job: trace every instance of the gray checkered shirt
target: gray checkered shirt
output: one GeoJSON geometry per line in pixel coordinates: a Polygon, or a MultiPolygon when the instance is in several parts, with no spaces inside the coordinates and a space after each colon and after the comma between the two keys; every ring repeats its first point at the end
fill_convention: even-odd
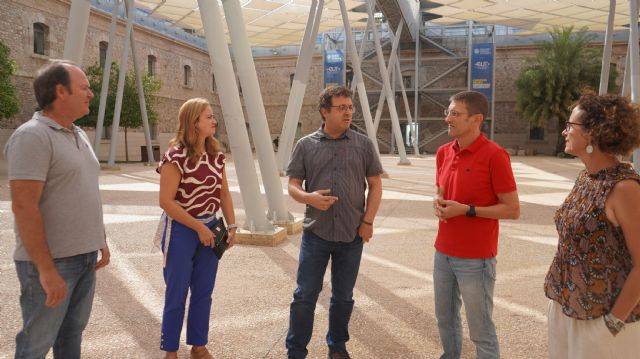
{"type": "Polygon", "coordinates": [[[338,200],[327,211],[321,211],[307,204],[303,227],[327,241],[350,242],[354,240],[359,226],[363,217],[365,206],[366,177],[377,176],[383,173],[382,166],[371,141],[365,136],[349,129],[341,136],[335,139],[329,138],[321,127],[319,130],[302,138],[298,141],[287,169],[287,176],[303,180],[305,192],[312,192],[323,189],[331,189],[330,195],[337,196],[338,200]]]}

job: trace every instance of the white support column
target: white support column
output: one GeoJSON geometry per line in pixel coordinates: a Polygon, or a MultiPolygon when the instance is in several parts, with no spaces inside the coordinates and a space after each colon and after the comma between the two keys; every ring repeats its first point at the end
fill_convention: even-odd
{"type": "MultiPolygon", "coordinates": [[[[129,38],[131,50],[137,91],[138,95],[143,127],[148,162],[146,163],[150,166],[155,165],[155,160],[153,154],[150,132],[150,127],[148,119],[148,115],[146,105],[146,101],[144,95],[144,89],[142,79],[142,73],[138,62],[134,38],[134,31],[132,27],[129,38]]],[[[131,13],[131,17],[134,19],[135,13],[131,13]]],[[[127,17],[129,17],[129,13],[127,8],[127,17]]],[[[128,41],[125,37],[124,42],[128,41]]]]}
{"type": "Polygon", "coordinates": [[[279,140],[278,151],[276,157],[277,164],[280,175],[284,176],[290,159],[298,123],[306,89],[316,36],[317,36],[324,0],[313,0],[311,5],[296,67],[293,81],[291,87],[281,134],[279,140]]]}
{"type": "MultiPolygon", "coordinates": [[[[368,33],[374,29],[375,29],[375,25],[373,19],[369,18],[368,19],[367,24],[365,29],[358,54],[358,59],[362,64],[364,53],[365,45],[368,40],[368,33]]],[[[352,81],[350,88],[354,95],[355,97],[356,87],[356,82],[352,81]]],[[[347,43],[345,39],[345,54],[347,53],[346,48],[347,43]]]]}
{"type": "Polygon", "coordinates": [[[362,112],[368,137],[372,142],[375,148],[377,156],[380,156],[376,134],[374,128],[370,110],[370,107],[364,82],[357,50],[354,39],[353,38],[344,0],[338,0],[340,6],[343,23],[344,28],[349,51],[352,55],[352,65],[354,73],[354,81],[356,81],[356,87],[360,102],[362,112]]]}
{"type": "MultiPolygon", "coordinates": [[[[416,15],[416,33],[415,56],[414,83],[414,118],[417,124],[420,117],[420,109],[419,105],[420,95],[419,89],[420,87],[419,82],[420,78],[419,73],[421,60],[420,39],[422,19],[422,14],[419,10],[416,15]]],[[[419,153],[419,145],[417,139],[415,145],[418,150],[416,153],[419,153]]]]}
{"type": "MultiPolygon", "coordinates": [[[[407,158],[403,140],[399,124],[399,120],[395,104],[394,94],[392,94],[389,78],[389,73],[385,65],[384,58],[380,44],[379,34],[374,30],[374,40],[379,67],[384,86],[384,89],[388,104],[393,130],[400,159],[398,164],[403,165],[410,165],[411,163],[407,158]]],[[[367,6],[369,17],[374,17],[373,4],[369,1],[367,1],[367,6]]]]}
{"type": "Polygon", "coordinates": [[[490,139],[495,141],[495,102],[496,76],[495,74],[496,70],[497,54],[496,50],[495,33],[495,23],[492,32],[492,52],[493,56],[492,73],[491,95],[490,112],[491,117],[490,132],[490,139]]]}
{"type": "Polygon", "coordinates": [[[610,0],[607,29],[605,35],[604,49],[602,59],[601,75],[600,77],[599,94],[604,96],[607,92],[609,79],[610,67],[610,63],[612,50],[613,36],[613,29],[615,14],[616,0],[610,0]]]}
{"type": "Polygon", "coordinates": [[[272,145],[268,124],[252,54],[239,1],[235,0],[223,0],[222,2],[225,13],[238,73],[243,91],[247,112],[260,169],[269,208],[268,218],[276,222],[289,222],[294,219],[285,206],[282,184],[278,175],[276,160],[272,145]]]}
{"type": "Polygon", "coordinates": [[[626,97],[630,97],[631,93],[630,83],[631,79],[630,62],[629,50],[630,44],[630,40],[629,38],[627,49],[625,60],[625,64],[623,78],[623,82],[621,91],[621,95],[626,97]]]}
{"type": "MultiPolygon", "coordinates": [[[[396,33],[393,38],[392,47],[388,64],[387,69],[388,72],[393,73],[394,64],[397,60],[398,52],[399,41],[401,37],[403,26],[403,20],[401,19],[396,33]]],[[[376,133],[378,132],[379,124],[383,110],[384,105],[386,97],[385,94],[384,82],[379,97],[374,120],[374,128],[376,133]]],[[[390,31],[393,35],[393,31],[389,28],[390,31]]],[[[378,31],[375,27],[373,31],[378,31]]]]}
{"type": "Polygon", "coordinates": [[[243,114],[234,72],[228,47],[225,38],[220,10],[217,1],[203,0],[198,0],[199,8],[206,37],[209,55],[215,77],[218,82],[220,90],[218,92],[229,139],[230,146],[233,156],[238,180],[244,205],[246,218],[242,228],[251,232],[261,232],[272,233],[276,230],[266,217],[266,209],[261,199],[259,185],[243,114]]]}
{"type": "Polygon", "coordinates": [[[91,4],[89,0],[72,0],[68,20],[67,30],[63,54],[63,58],[74,62],[80,66],[82,63],[83,51],[85,46],[85,42],[90,13],[90,8],[91,4]]]}
{"type": "Polygon", "coordinates": [[[110,77],[110,73],[113,57],[113,50],[115,43],[115,36],[120,0],[115,0],[112,11],[112,15],[109,33],[109,39],[105,62],[100,95],[99,106],[94,145],[94,152],[97,158],[100,158],[100,152],[103,128],[104,126],[104,119],[106,108],[106,102],[108,95],[110,77]]]}
{"type": "MultiPolygon", "coordinates": [[[[629,48],[630,68],[631,101],[635,103],[640,103],[640,55],[639,48],[638,19],[638,15],[640,0],[629,0],[630,18],[630,40],[629,48]]],[[[634,167],[637,172],[640,172],[640,149],[636,149],[633,154],[633,159],[634,167]]]]}
{"type": "Polygon", "coordinates": [[[399,61],[396,61],[395,64],[396,65],[395,69],[400,85],[406,114],[408,120],[408,124],[410,127],[410,131],[412,139],[412,144],[414,149],[414,153],[419,156],[418,141],[416,137],[416,134],[414,122],[412,118],[411,110],[409,104],[403,79],[399,61]]]}
{"type": "Polygon", "coordinates": [[[468,68],[467,81],[467,90],[471,91],[472,87],[471,79],[472,67],[472,54],[473,32],[473,23],[472,19],[467,21],[468,27],[468,32],[467,55],[467,64],[468,68]]]}
{"type": "MultiPolygon", "coordinates": [[[[128,55],[130,42],[126,40],[130,37],[132,29],[134,16],[134,11],[133,0],[123,0],[127,10],[127,21],[125,31],[123,46],[123,50],[121,58],[117,88],[116,101],[114,111],[114,115],[112,123],[109,156],[107,166],[110,167],[115,167],[115,161],[119,127],[122,104],[122,100],[125,82],[125,78],[128,67],[128,55]]],[[[109,44],[109,48],[113,45],[109,44]]]]}

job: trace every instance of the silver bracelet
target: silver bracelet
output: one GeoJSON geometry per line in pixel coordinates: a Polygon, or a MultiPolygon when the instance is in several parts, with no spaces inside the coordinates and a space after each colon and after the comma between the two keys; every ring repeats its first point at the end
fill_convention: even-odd
{"type": "Polygon", "coordinates": [[[228,224],[227,227],[228,230],[235,229],[239,228],[238,227],[237,224],[228,224]]]}

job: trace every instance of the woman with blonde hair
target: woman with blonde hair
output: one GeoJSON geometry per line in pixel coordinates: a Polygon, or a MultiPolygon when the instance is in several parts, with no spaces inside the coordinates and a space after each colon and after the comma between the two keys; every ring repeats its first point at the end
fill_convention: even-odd
{"type": "Polygon", "coordinates": [[[617,156],[625,156],[640,145],[640,109],[625,98],[611,95],[601,96],[586,94],[579,99],[562,133],[566,139],[565,152],[578,157],[586,167],[579,175],[572,190],[555,214],[555,222],[559,236],[558,249],[545,280],[545,295],[551,299],[548,316],[548,342],[549,358],[599,358],[638,358],[640,345],[640,177],[630,164],[621,162],[617,156]]]}
{"type": "Polygon", "coordinates": [[[180,108],[178,129],[157,169],[160,174],[159,204],[164,211],[158,238],[164,255],[164,265],[163,272],[166,286],[160,349],[166,352],[165,358],[176,358],[183,323],[187,293],[191,291],[187,322],[187,344],[192,346],[190,358],[213,359],[207,348],[211,300],[219,261],[212,250],[214,235],[210,228],[217,220],[216,213],[220,208],[228,224],[229,234],[228,245],[232,247],[236,228],[234,210],[225,171],[225,158],[214,135],[218,124],[207,99],[195,98],[187,101],[180,108]]]}

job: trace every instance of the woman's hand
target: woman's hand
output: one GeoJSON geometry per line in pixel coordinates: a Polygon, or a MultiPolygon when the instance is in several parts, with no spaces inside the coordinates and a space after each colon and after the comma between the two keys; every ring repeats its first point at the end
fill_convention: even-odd
{"type": "Polygon", "coordinates": [[[228,237],[227,241],[228,247],[229,248],[233,247],[235,239],[236,233],[236,228],[233,228],[228,231],[228,237]]]}
{"type": "Polygon", "coordinates": [[[197,231],[198,236],[201,243],[205,246],[209,247],[213,247],[214,246],[213,237],[214,237],[213,232],[204,224],[202,222],[197,231]]]}

